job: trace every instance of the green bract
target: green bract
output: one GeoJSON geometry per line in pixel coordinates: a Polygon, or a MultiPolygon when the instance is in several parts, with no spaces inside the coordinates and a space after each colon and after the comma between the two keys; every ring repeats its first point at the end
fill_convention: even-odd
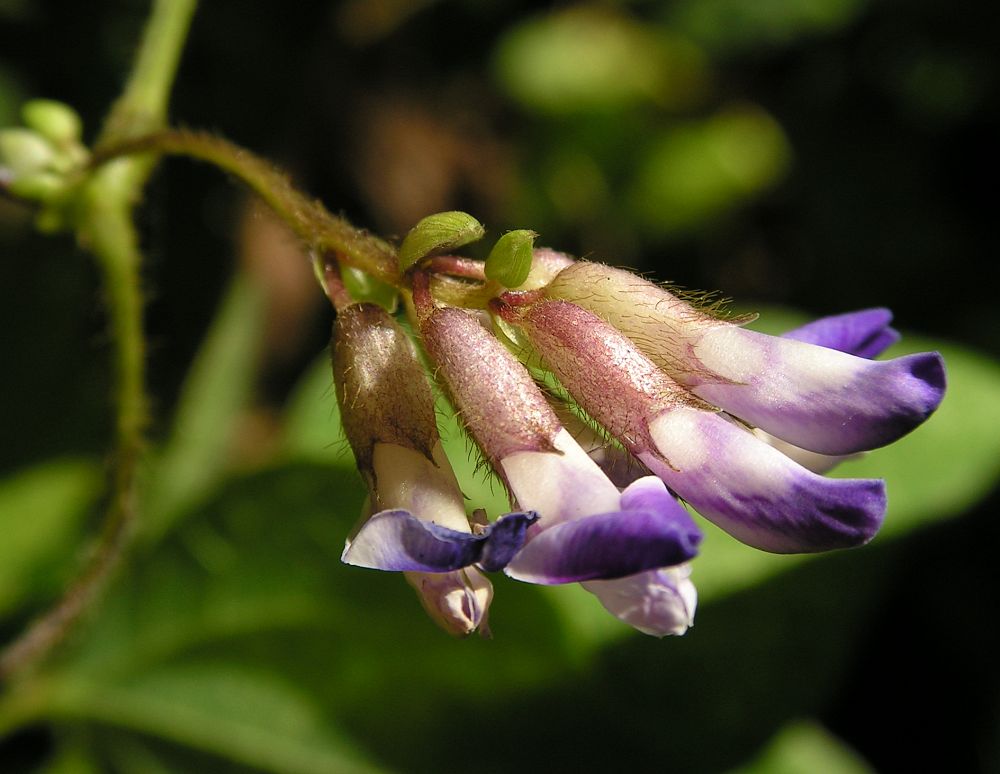
{"type": "Polygon", "coordinates": [[[487,259],[485,266],[486,277],[507,287],[516,288],[525,282],[531,269],[533,245],[537,233],[530,230],[515,230],[506,233],[496,242],[487,259]]]}
{"type": "Polygon", "coordinates": [[[463,246],[482,238],[484,231],[483,225],[469,214],[458,211],[448,211],[427,216],[417,223],[406,236],[399,251],[399,266],[404,271],[424,257],[463,246]]]}

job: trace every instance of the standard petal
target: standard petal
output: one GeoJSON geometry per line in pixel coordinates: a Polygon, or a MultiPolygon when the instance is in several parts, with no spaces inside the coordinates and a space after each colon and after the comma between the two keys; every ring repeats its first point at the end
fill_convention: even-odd
{"type": "Polygon", "coordinates": [[[607,610],[620,620],[647,634],[659,637],[684,634],[693,624],[697,600],[697,593],[694,585],[690,580],[690,564],[652,570],[618,579],[593,581],[582,584],[584,588],[593,593],[607,610]]]}
{"type": "Polygon", "coordinates": [[[883,446],[901,437],[923,422],[937,408],[945,391],[944,363],[938,353],[922,353],[885,361],[871,361],[826,348],[784,338],[773,337],[729,325],[720,325],[705,332],[694,346],[694,355],[706,370],[721,378],[698,379],[690,385],[695,394],[749,423],[802,448],[830,455],[850,454],[883,446]]]}
{"type": "Polygon", "coordinates": [[[760,549],[778,553],[814,552],[860,545],[871,539],[881,525],[886,505],[884,481],[855,479],[828,479],[810,472],[722,415],[691,408],[680,408],[661,413],[650,424],[650,433],[661,453],[640,453],[640,459],[674,491],[701,514],[743,542],[760,549]]]}
{"type": "Polygon", "coordinates": [[[701,535],[691,517],[654,477],[647,477],[632,485],[636,490],[630,499],[636,507],[615,512],[593,515],[565,522],[541,531],[527,543],[504,570],[509,576],[522,581],[544,584],[558,584],[586,580],[619,578],[653,568],[674,565],[688,560],[696,554],[701,535]]]}
{"type": "Polygon", "coordinates": [[[821,318],[785,333],[783,337],[836,350],[868,359],[874,358],[900,339],[900,334],[890,326],[892,319],[892,312],[885,308],[874,308],[821,318]]]}

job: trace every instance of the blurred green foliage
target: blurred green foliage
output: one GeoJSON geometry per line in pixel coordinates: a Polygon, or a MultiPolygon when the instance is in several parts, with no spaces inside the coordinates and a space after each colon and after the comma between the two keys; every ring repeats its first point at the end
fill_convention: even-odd
{"type": "MultiPolygon", "coordinates": [[[[301,341],[274,342],[279,281],[246,264],[238,271],[225,261],[240,213],[223,180],[181,164],[166,166],[145,205],[154,411],[141,540],[108,597],[42,672],[0,697],[0,769],[77,772],[647,771],[857,772],[919,764],[986,769],[1000,761],[1000,740],[988,725],[1000,702],[986,602],[998,589],[990,566],[1000,465],[1000,337],[989,297],[998,269],[974,260],[988,251],[987,208],[970,185],[996,99],[997,73],[983,63],[996,41],[982,2],[947,8],[847,0],[730,0],[573,4],[545,13],[519,4],[270,2],[248,7],[234,0],[202,4],[172,109],[178,122],[215,127],[293,167],[330,207],[389,234],[406,234],[411,211],[468,210],[488,224],[491,241],[507,228],[533,228],[543,243],[657,271],[657,276],[826,312],[879,303],[894,306],[903,326],[937,335],[906,335],[898,352],[940,348],[949,367],[949,395],[939,412],[912,436],[836,471],[887,478],[891,509],[882,535],[864,549],[819,558],[781,557],[751,551],[710,527],[694,572],[702,600],[695,628],[683,639],[660,641],[632,634],[578,587],[538,589],[497,578],[491,640],[450,641],[429,622],[401,578],[340,565],[343,539],[362,509],[363,488],[342,435],[324,345],[328,321],[300,320],[301,341]],[[949,718],[923,718],[936,688],[948,689],[949,718]],[[370,191],[372,179],[409,193],[406,208],[370,191]],[[460,21],[464,36],[440,47],[427,42],[460,21]],[[887,727],[894,716],[908,729],[904,739],[887,727]]],[[[69,241],[30,236],[25,214],[0,200],[7,368],[0,435],[0,630],[8,641],[67,584],[87,555],[100,513],[107,420],[103,330],[94,275],[69,241]]],[[[0,124],[12,123],[25,96],[53,96],[79,107],[92,137],[126,65],[146,4],[22,2],[0,2],[0,124]]],[[[470,504],[505,510],[501,488],[483,472],[452,416],[442,414],[442,434],[470,504]]],[[[759,324],[780,333],[803,316],[766,307],[759,324]]]]}

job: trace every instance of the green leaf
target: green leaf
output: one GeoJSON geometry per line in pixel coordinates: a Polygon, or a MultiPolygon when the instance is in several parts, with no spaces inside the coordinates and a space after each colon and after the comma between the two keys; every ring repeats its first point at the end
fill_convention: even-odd
{"type": "Polygon", "coordinates": [[[48,463],[13,474],[0,481],[0,531],[4,535],[0,545],[0,615],[20,606],[29,599],[55,591],[75,565],[75,558],[81,547],[84,533],[84,518],[99,494],[102,484],[101,467],[91,462],[76,460],[62,460],[48,463]]]}
{"type": "Polygon", "coordinates": [[[209,751],[248,765],[284,774],[349,774],[381,771],[366,761],[341,734],[337,733],[316,704],[304,693],[272,674],[221,663],[192,663],[176,666],[165,666],[120,685],[93,684],[83,680],[66,682],[52,700],[55,713],[83,717],[162,737],[197,749],[209,751]]]}
{"type": "Polygon", "coordinates": [[[801,774],[805,772],[822,772],[826,774],[873,774],[874,770],[854,751],[819,725],[808,721],[799,721],[790,724],[779,732],[757,759],[746,765],[734,770],[729,774],[801,774]]]}
{"type": "Polygon", "coordinates": [[[606,6],[577,5],[569,10],[539,16],[518,24],[505,34],[498,47],[495,66],[500,80],[509,93],[524,105],[537,111],[554,114],[599,110],[612,111],[642,103],[675,108],[688,107],[704,94],[708,81],[704,57],[697,47],[686,40],[638,23],[626,14],[606,6]]]}
{"type": "Polygon", "coordinates": [[[353,455],[342,429],[329,357],[325,354],[310,366],[292,391],[285,414],[285,431],[283,452],[292,459],[348,468],[354,468],[353,455]]]}
{"type": "Polygon", "coordinates": [[[728,106],[707,120],[689,121],[665,132],[647,152],[630,191],[629,204],[641,224],[652,233],[665,235],[694,230],[774,185],[788,168],[791,156],[790,146],[780,126],[768,113],[755,105],[728,106]]]}
{"type": "Polygon", "coordinates": [[[430,621],[400,574],[374,572],[344,565],[339,561],[344,539],[361,508],[364,488],[353,471],[296,465],[232,482],[204,512],[182,524],[151,552],[136,557],[113,590],[34,694],[0,696],[0,725],[16,722],[18,706],[35,706],[40,717],[83,732],[93,723],[133,731],[279,771],[337,771],[335,754],[351,762],[355,757],[336,729],[349,728],[382,756],[405,756],[437,727],[447,730],[442,742],[456,732],[448,716],[455,701],[514,699],[518,693],[570,669],[572,663],[548,604],[537,589],[494,576],[498,594],[491,616],[498,640],[449,638],[430,621]],[[394,739],[391,752],[385,747],[386,733],[394,739]]]}
{"type": "Polygon", "coordinates": [[[513,230],[500,237],[492,249],[485,263],[485,271],[487,278],[495,281],[509,288],[516,288],[523,284],[527,279],[531,269],[533,253],[533,243],[538,234],[529,230],[513,230]]]}
{"type": "Polygon", "coordinates": [[[400,268],[404,271],[420,260],[430,255],[452,250],[483,238],[484,227],[472,216],[460,211],[450,211],[435,214],[425,217],[412,228],[405,238],[399,251],[400,268]]]}
{"type": "Polygon", "coordinates": [[[778,47],[786,47],[804,37],[833,33],[849,25],[865,12],[870,4],[864,0],[734,0],[680,0],[669,8],[669,23],[719,56],[730,56],[761,49],[771,51],[778,47]]]}
{"type": "Polygon", "coordinates": [[[264,321],[264,301],[262,293],[246,275],[238,275],[232,284],[189,372],[177,409],[170,437],[162,451],[154,458],[149,475],[149,492],[146,502],[145,537],[156,540],[216,485],[226,471],[235,427],[251,397],[264,321]]]}

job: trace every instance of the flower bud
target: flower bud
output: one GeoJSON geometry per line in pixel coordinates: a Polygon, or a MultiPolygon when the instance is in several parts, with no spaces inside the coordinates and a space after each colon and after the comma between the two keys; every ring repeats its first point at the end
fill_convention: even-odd
{"type": "Polygon", "coordinates": [[[381,443],[411,450],[431,461],[438,438],[433,396],[423,368],[410,338],[398,323],[379,305],[366,303],[349,305],[339,312],[335,322],[331,350],[334,375],[343,426],[360,470],[373,490],[377,489],[374,461],[375,447],[381,443]]]}
{"type": "Polygon", "coordinates": [[[441,308],[430,311],[421,322],[421,331],[425,345],[467,428],[495,469],[502,475],[501,461],[514,453],[524,451],[553,451],[561,426],[555,414],[524,367],[471,313],[455,308],[441,308]]]}
{"type": "Polygon", "coordinates": [[[42,99],[35,99],[26,103],[22,109],[22,114],[25,124],[56,145],[66,145],[78,142],[81,136],[82,124],[80,117],[70,106],[58,101],[42,99]]]}
{"type": "Polygon", "coordinates": [[[55,158],[56,154],[51,144],[39,134],[29,129],[13,128],[0,130],[0,167],[6,168],[13,180],[45,171],[55,158]]]}

